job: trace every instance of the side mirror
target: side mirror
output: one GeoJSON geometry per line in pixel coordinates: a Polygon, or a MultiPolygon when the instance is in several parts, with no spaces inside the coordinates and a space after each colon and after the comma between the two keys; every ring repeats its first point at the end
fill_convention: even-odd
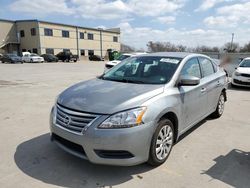
{"type": "Polygon", "coordinates": [[[200,78],[192,76],[181,76],[179,80],[179,86],[194,86],[199,84],[200,82],[200,78]]]}

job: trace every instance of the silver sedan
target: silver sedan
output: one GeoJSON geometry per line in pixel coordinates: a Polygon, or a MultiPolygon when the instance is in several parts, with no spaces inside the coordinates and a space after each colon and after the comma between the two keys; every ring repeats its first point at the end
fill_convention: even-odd
{"type": "Polygon", "coordinates": [[[227,85],[225,72],[212,61],[209,57],[200,54],[184,53],[152,53],[128,58],[104,74],[96,78],[76,84],[62,92],[59,96],[51,112],[51,140],[67,152],[97,164],[120,165],[128,166],[147,162],[152,165],[159,165],[165,162],[171,151],[173,144],[178,141],[180,136],[200,121],[210,115],[217,118],[223,114],[224,106],[226,99],[226,89],[227,85]]]}

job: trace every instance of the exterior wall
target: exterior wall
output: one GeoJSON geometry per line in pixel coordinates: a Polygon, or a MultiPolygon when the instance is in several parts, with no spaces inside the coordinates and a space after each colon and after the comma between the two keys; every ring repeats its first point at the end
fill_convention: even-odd
{"type": "Polygon", "coordinates": [[[17,44],[18,42],[16,29],[15,22],[10,21],[0,20],[0,29],[1,27],[0,36],[0,53],[7,53],[14,52],[18,52],[18,46],[17,44]]]}
{"type": "Polygon", "coordinates": [[[40,22],[39,23],[40,38],[41,44],[41,52],[44,53],[45,53],[46,48],[53,48],[54,50],[54,54],[56,54],[63,50],[64,49],[70,49],[70,50],[73,54],[77,54],[77,47],[76,28],[74,27],[58,25],[40,22]],[[53,31],[53,36],[45,36],[44,34],[44,30],[45,28],[52,29],[53,31]],[[69,32],[69,38],[66,38],[62,37],[62,30],[70,31],[69,32]]]}
{"type": "Polygon", "coordinates": [[[38,27],[38,22],[34,21],[27,21],[23,22],[17,22],[16,24],[17,28],[17,32],[20,40],[20,51],[24,50],[33,52],[33,49],[37,49],[38,50],[38,54],[40,54],[40,45],[38,27]],[[31,35],[31,28],[35,28],[36,30],[36,35],[34,36],[31,35]],[[25,36],[23,37],[20,36],[20,31],[23,30],[24,30],[25,36]]]}
{"type": "Polygon", "coordinates": [[[118,51],[120,51],[120,35],[116,33],[113,33],[102,30],[100,35],[100,31],[86,30],[82,29],[78,29],[79,32],[83,32],[84,34],[84,39],[79,39],[79,50],[85,50],[85,54],[87,57],[88,53],[88,50],[94,50],[94,54],[97,55],[101,55],[101,37],[102,39],[102,54],[103,58],[107,53],[107,49],[114,49],[118,51]],[[90,33],[94,34],[94,40],[88,40],[87,38],[87,34],[90,33]],[[118,42],[113,42],[113,37],[116,36],[118,37],[118,42]]]}

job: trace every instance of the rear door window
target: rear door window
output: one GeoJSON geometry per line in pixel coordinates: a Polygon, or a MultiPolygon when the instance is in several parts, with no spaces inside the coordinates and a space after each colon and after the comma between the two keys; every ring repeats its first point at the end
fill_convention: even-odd
{"type": "Polygon", "coordinates": [[[203,57],[199,57],[199,60],[201,67],[203,77],[204,77],[214,74],[214,68],[212,62],[208,59],[203,57]]]}

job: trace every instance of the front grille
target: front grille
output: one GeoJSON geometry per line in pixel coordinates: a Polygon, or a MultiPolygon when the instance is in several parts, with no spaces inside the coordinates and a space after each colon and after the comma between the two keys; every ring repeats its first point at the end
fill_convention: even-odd
{"type": "Polygon", "coordinates": [[[72,142],[61,137],[53,133],[52,136],[52,141],[55,141],[61,144],[65,147],[84,156],[86,156],[86,154],[82,146],[72,142]]]}
{"type": "Polygon", "coordinates": [[[246,85],[250,85],[250,82],[244,82],[236,79],[232,80],[237,84],[246,85]]]}
{"type": "Polygon", "coordinates": [[[241,76],[246,77],[250,77],[250,74],[241,74],[241,76]]]}
{"type": "Polygon", "coordinates": [[[76,111],[70,110],[57,104],[57,105],[56,124],[72,132],[79,133],[77,134],[82,133],[83,129],[89,124],[93,122],[97,117],[98,119],[98,115],[96,114],[85,113],[76,111]]]}

